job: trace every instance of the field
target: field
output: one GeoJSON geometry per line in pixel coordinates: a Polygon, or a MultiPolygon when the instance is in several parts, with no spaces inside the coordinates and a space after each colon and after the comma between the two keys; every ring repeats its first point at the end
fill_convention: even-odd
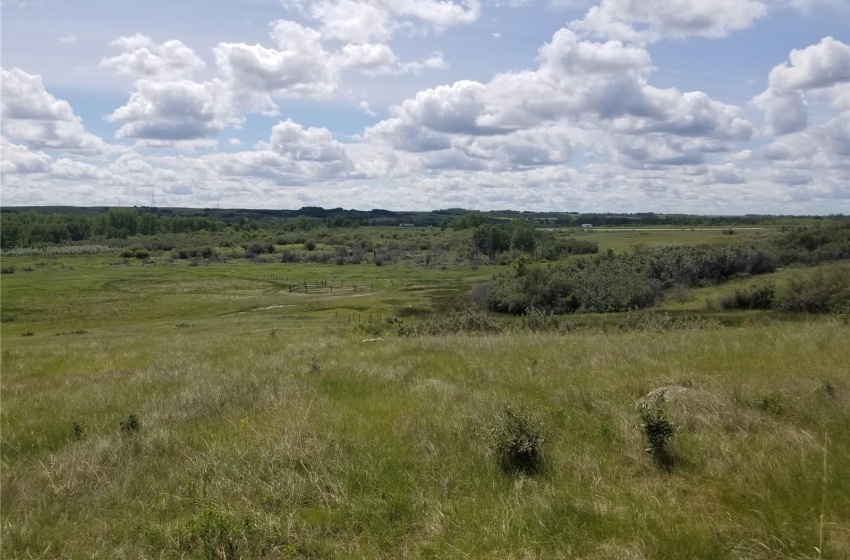
{"type": "MultiPolygon", "coordinates": [[[[513,328],[497,334],[397,335],[399,323],[413,326],[462,303],[474,283],[487,280],[501,266],[327,265],[257,263],[242,259],[200,265],[154,258],[150,264],[107,254],[3,257],[16,271],[2,276],[2,471],[1,476],[2,558],[400,558],[773,559],[850,557],[850,329],[840,316],[785,315],[774,311],[715,312],[714,321],[684,329],[617,329],[623,314],[583,315],[573,332],[531,332],[513,328]],[[525,472],[500,466],[491,445],[508,408],[526,415],[541,432],[539,467],[525,472]],[[647,452],[638,405],[654,394],[676,431],[663,458],[647,452]]],[[[628,251],[639,245],[737,241],[764,231],[600,231],[585,234],[604,250],[628,251]]],[[[662,307],[672,313],[695,313],[710,299],[753,280],[743,279],[732,285],[697,289],[662,307]]],[[[781,287],[789,272],[766,275],[781,287]]],[[[506,325],[519,325],[519,318],[498,317],[506,325]]]]}

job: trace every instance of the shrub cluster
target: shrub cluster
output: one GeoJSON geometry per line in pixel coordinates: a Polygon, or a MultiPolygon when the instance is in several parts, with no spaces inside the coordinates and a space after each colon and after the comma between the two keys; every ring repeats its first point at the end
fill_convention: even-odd
{"type": "Polygon", "coordinates": [[[648,445],[646,449],[660,466],[668,469],[672,467],[674,458],[669,447],[669,442],[676,432],[676,427],[667,416],[663,404],[663,396],[659,395],[655,398],[638,404],[638,412],[641,420],[640,429],[648,445]]]}
{"type": "Polygon", "coordinates": [[[790,279],[786,295],[775,303],[780,310],[813,313],[850,313],[850,276],[845,271],[834,269],[829,271],[817,270],[810,276],[799,275],[790,279]]]}
{"type": "Polygon", "coordinates": [[[471,308],[459,311],[452,310],[445,314],[441,314],[421,323],[411,326],[403,324],[398,324],[397,333],[402,336],[423,335],[479,334],[496,334],[504,331],[504,325],[484,311],[471,308]]]}
{"type": "Polygon", "coordinates": [[[775,298],[775,292],[773,284],[768,283],[760,286],[754,286],[744,289],[736,289],[734,294],[724,296],[720,298],[719,303],[720,307],[724,309],[770,309],[774,306],[775,298]]]}
{"type": "Polygon", "coordinates": [[[556,313],[589,312],[615,312],[653,306],[666,290],[674,290],[722,282],[739,275],[760,274],[775,271],[778,260],[770,251],[752,247],[706,245],[693,247],[664,247],[640,250],[632,254],[598,256],[593,258],[546,265],[530,265],[520,261],[510,272],[497,275],[492,281],[493,287],[489,294],[488,307],[496,311],[519,314],[532,307],[550,310],[556,313]]]}
{"type": "Polygon", "coordinates": [[[543,426],[540,420],[528,411],[521,408],[505,407],[489,430],[488,435],[488,443],[494,453],[501,468],[507,473],[521,473],[530,475],[539,473],[543,466],[543,444],[545,440],[543,426]]]}

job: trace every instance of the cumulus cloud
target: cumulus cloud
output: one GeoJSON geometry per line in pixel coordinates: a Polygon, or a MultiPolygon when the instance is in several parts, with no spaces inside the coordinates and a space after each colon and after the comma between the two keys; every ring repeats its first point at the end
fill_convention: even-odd
{"type": "Polygon", "coordinates": [[[220,43],[214,50],[216,61],[220,71],[233,92],[239,105],[247,109],[274,113],[276,107],[271,96],[325,96],[338,89],[339,69],[331,54],[324,49],[321,36],[317,31],[289,20],[278,20],[271,25],[271,36],[276,44],[276,48],[240,43],[220,43]]]}
{"type": "Polygon", "coordinates": [[[343,145],[334,139],[330,131],[325,128],[306,128],[288,119],[273,126],[269,144],[263,146],[277,153],[299,161],[329,162],[336,161],[346,160],[346,153],[343,145]]]}
{"type": "Polygon", "coordinates": [[[754,131],[742,108],[717,102],[702,92],[680,92],[674,88],[660,89],[647,83],[652,64],[647,50],[615,40],[600,42],[582,40],[570,29],[561,29],[540,50],[538,69],[500,74],[488,83],[463,81],[422,91],[391,110],[393,116],[365,130],[364,141],[388,144],[394,149],[418,154],[425,167],[468,169],[511,169],[567,162],[577,150],[603,153],[629,168],[642,169],[703,164],[709,155],[734,150],[736,142],[749,139],[754,131]]]}
{"type": "Polygon", "coordinates": [[[63,180],[76,181],[106,180],[110,178],[110,173],[98,166],[71,160],[67,158],[62,158],[53,163],[50,174],[51,178],[63,180]]]}
{"type": "Polygon", "coordinates": [[[768,88],[753,99],[754,105],[764,111],[767,130],[770,134],[779,136],[804,130],[808,124],[807,97],[822,95],[829,99],[836,110],[841,111],[850,110],[850,46],[830,37],[825,37],[819,43],[800,50],[792,50],[789,56],[790,63],[783,63],[773,68],[768,77],[768,88]]]}
{"type": "Polygon", "coordinates": [[[850,82],[850,46],[830,37],[825,37],[818,44],[810,46],[802,50],[792,50],[789,56],[790,64],[784,63],[773,68],[769,76],[769,88],[782,91],[795,90],[809,90],[829,87],[837,84],[850,82]]]}
{"type": "Polygon", "coordinates": [[[41,76],[29,74],[17,68],[10,70],[3,68],[0,71],[0,114],[4,134],[20,142],[30,149],[62,149],[89,154],[102,153],[108,149],[107,145],[98,137],[86,131],[80,118],[75,115],[68,101],[57,99],[46,91],[41,76]]]}
{"type": "Polygon", "coordinates": [[[116,56],[102,59],[99,66],[113,70],[117,75],[138,79],[163,80],[176,80],[190,77],[194,72],[203,68],[205,64],[195,52],[178,40],[170,40],[160,44],[155,43],[150,37],[139,34],[129,36],[123,36],[111,42],[111,46],[121,49],[122,53],[116,56]]]}
{"type": "Polygon", "coordinates": [[[328,39],[356,43],[385,42],[400,30],[417,34],[442,31],[449,28],[469,24],[477,20],[481,14],[481,3],[477,0],[468,0],[461,2],[446,0],[323,0],[319,2],[310,2],[306,0],[289,0],[283,4],[294,8],[303,15],[317,22],[322,35],[328,39]]]}
{"type": "Polygon", "coordinates": [[[49,156],[40,151],[34,151],[29,149],[25,146],[16,144],[10,142],[4,137],[0,137],[0,151],[2,151],[2,159],[0,159],[0,171],[5,174],[19,174],[42,173],[49,171],[52,160],[49,156]]]}
{"type": "Polygon", "coordinates": [[[341,62],[344,67],[358,69],[368,75],[374,75],[390,73],[397,61],[397,57],[391,48],[385,44],[347,44],[342,48],[341,55],[341,62]]]}
{"type": "Polygon", "coordinates": [[[149,80],[140,80],[128,103],[106,117],[107,121],[124,123],[116,133],[116,137],[160,141],[181,141],[201,139],[214,136],[234,120],[229,117],[230,107],[228,92],[220,81],[199,83],[188,80],[169,82],[160,82],[149,80]]]}
{"type": "Polygon", "coordinates": [[[664,2],[635,0],[602,0],[598,6],[591,7],[583,19],[571,22],[570,27],[584,35],[642,43],[655,41],[665,36],[674,37],[696,36],[721,37],[731,32],[749,27],[756,20],[766,15],[768,11],[765,3],[758,0],[718,0],[711,2],[699,0],[669,0],[664,2]]]}

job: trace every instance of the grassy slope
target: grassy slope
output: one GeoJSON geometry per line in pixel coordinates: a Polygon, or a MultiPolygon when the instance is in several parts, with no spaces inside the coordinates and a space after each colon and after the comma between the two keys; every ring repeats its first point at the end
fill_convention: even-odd
{"type": "Polygon", "coordinates": [[[390,313],[410,305],[427,310],[460,289],[469,271],[431,271],[398,267],[320,267],[235,264],[194,267],[110,266],[104,257],[66,257],[2,278],[2,557],[221,557],[229,552],[246,557],[367,557],[790,558],[815,557],[823,511],[824,559],[850,555],[850,386],[845,369],[850,360],[847,326],[833,320],[666,333],[612,333],[365,340],[348,322],[349,314],[390,313]],[[533,408],[547,428],[546,468],[542,476],[513,478],[498,471],[484,440],[497,410],[507,403],[533,408]],[[667,408],[680,429],[673,441],[679,461],[671,474],[659,470],[643,450],[634,404],[642,395],[664,384],[676,385],[667,408]],[[277,277],[376,284],[374,293],[290,294],[277,277]],[[134,412],[143,426],[135,437],[120,433],[117,422],[134,412]],[[73,438],[72,422],[86,426],[83,440],[73,438]],[[824,433],[828,441],[824,473],[824,433]]]}

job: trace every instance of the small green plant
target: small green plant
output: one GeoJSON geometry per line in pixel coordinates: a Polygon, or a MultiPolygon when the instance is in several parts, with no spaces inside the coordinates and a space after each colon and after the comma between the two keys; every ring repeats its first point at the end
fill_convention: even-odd
{"type": "Polygon", "coordinates": [[[669,469],[673,467],[674,457],[669,448],[670,439],[675,435],[677,428],[667,416],[663,404],[663,397],[658,397],[649,401],[642,402],[637,406],[641,421],[640,428],[648,446],[646,449],[660,466],[669,469]]]}
{"type": "Polygon", "coordinates": [[[133,434],[137,433],[140,429],[140,422],[138,417],[134,412],[119,421],[119,426],[122,433],[133,434]]]}
{"type": "Polygon", "coordinates": [[[178,530],[177,540],[181,548],[188,551],[201,551],[204,558],[215,559],[230,559],[243,558],[245,553],[250,551],[250,542],[255,535],[254,520],[249,517],[240,518],[222,513],[211,507],[205,510],[178,530]]]}
{"type": "Polygon", "coordinates": [[[308,360],[308,367],[309,371],[313,373],[317,373],[321,371],[321,367],[317,358],[315,355],[311,355],[308,360]]]}
{"type": "Polygon", "coordinates": [[[85,425],[78,421],[74,421],[72,424],[73,438],[78,441],[84,439],[85,435],[85,425]]]}
{"type": "Polygon", "coordinates": [[[489,445],[495,454],[500,467],[507,473],[536,474],[542,470],[543,464],[543,445],[545,441],[543,426],[539,419],[527,410],[515,408],[509,406],[502,411],[489,431],[489,445]]]}
{"type": "Polygon", "coordinates": [[[772,394],[763,396],[758,402],[758,406],[762,411],[777,415],[783,414],[784,408],[780,395],[774,393],[772,394]]]}
{"type": "Polygon", "coordinates": [[[836,390],[834,385],[831,381],[827,380],[823,380],[820,388],[823,393],[830,397],[835,397],[836,393],[836,390]]]}

